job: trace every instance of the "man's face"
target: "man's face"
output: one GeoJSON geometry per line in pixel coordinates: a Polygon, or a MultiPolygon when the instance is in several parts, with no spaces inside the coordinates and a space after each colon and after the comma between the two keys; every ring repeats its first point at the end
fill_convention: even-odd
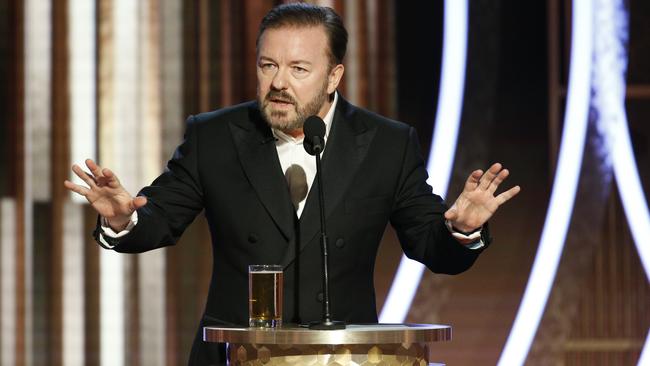
{"type": "Polygon", "coordinates": [[[328,95],[334,92],[343,73],[343,65],[338,65],[330,70],[327,37],[323,27],[287,27],[266,30],[262,35],[258,44],[257,69],[257,98],[264,118],[271,127],[286,131],[301,129],[306,118],[312,115],[318,115],[323,119],[331,104],[328,95]]]}

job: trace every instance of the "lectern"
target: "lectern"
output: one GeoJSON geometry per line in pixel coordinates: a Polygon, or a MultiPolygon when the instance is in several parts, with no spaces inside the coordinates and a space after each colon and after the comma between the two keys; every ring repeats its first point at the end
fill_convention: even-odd
{"type": "Polygon", "coordinates": [[[446,325],[412,324],[359,324],[347,326],[345,330],[313,330],[295,325],[288,325],[274,329],[207,326],[203,328],[203,340],[207,342],[227,343],[228,365],[265,365],[269,366],[290,365],[409,365],[431,365],[431,347],[434,342],[449,341],[452,335],[451,327],[446,325]]]}

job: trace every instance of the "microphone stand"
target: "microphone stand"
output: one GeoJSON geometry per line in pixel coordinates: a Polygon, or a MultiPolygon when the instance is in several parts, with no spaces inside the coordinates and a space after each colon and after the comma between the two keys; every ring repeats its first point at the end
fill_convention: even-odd
{"type": "Polygon", "coordinates": [[[316,176],[318,188],[320,212],[321,238],[320,237],[323,261],[323,317],[321,322],[311,322],[308,328],[316,330],[338,330],[347,328],[343,321],[335,321],[331,320],[329,289],[329,280],[328,269],[329,265],[328,256],[328,243],[326,233],[324,202],[323,188],[321,174],[321,160],[320,155],[322,151],[322,144],[318,144],[318,137],[316,137],[314,142],[314,151],[316,159],[316,165],[317,169],[316,176]]]}

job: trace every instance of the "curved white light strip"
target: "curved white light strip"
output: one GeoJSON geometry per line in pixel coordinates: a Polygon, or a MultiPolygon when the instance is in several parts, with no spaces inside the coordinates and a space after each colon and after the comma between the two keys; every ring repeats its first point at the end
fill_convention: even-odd
{"type": "MultiPolygon", "coordinates": [[[[644,346],[644,347],[641,354],[637,364],[639,366],[650,365],[650,332],[648,332],[644,346]]],[[[646,274],[648,274],[647,270],[646,269],[646,274]]]]}
{"type": "MultiPolygon", "coordinates": [[[[444,23],[441,78],[437,108],[435,127],[428,162],[427,170],[436,174],[430,174],[428,182],[437,194],[446,195],[456,148],[456,144],[461,115],[465,78],[466,54],[467,42],[468,4],[466,0],[446,0],[444,4],[444,23]]],[[[424,269],[423,265],[403,255],[398,270],[380,315],[379,321],[383,323],[401,323],[405,319],[414,297],[424,269]]]]}
{"type": "MultiPolygon", "coordinates": [[[[612,124],[607,136],[610,141],[610,152],[612,157],[614,172],[618,185],[618,190],[634,241],[647,278],[650,279],[650,245],[647,244],[650,237],[650,216],[638,172],[630,138],[628,133],[626,119],[616,122],[626,122],[612,124]]],[[[650,333],[649,331],[638,365],[650,365],[650,333]]],[[[623,110],[623,119],[625,115],[623,110]]]]}
{"type": "MultiPolygon", "coordinates": [[[[626,43],[628,38],[628,13],[622,0],[614,1],[598,0],[595,19],[598,23],[595,29],[594,39],[599,41],[594,46],[594,104],[598,111],[598,131],[604,135],[608,151],[608,155],[618,184],[618,189],[629,226],[647,277],[650,280],[650,246],[646,244],[650,235],[650,215],[635,160],[630,136],[627,128],[628,124],[625,109],[625,76],[627,65],[626,43]]],[[[638,365],[650,365],[650,333],[648,333],[638,364],[638,365]]]]}
{"type": "Polygon", "coordinates": [[[538,249],[526,289],[512,329],[498,364],[505,366],[520,365],[524,363],[544,310],[555,275],[564,244],[574,202],[582,159],[588,116],[590,96],[590,81],[592,46],[592,17],[591,0],[574,0],[572,15],[572,38],[570,74],[568,90],[567,107],[564,120],[564,127],[557,168],[550,203],[538,249]]]}
{"type": "Polygon", "coordinates": [[[650,238],[650,216],[639,176],[629,135],[625,125],[616,126],[612,126],[615,130],[611,131],[615,136],[615,140],[611,147],[612,157],[615,175],[617,179],[619,195],[621,196],[622,203],[639,256],[647,277],[650,281],[650,245],[648,245],[648,238],[650,238]]]}
{"type": "Polygon", "coordinates": [[[615,1],[617,2],[598,0],[598,29],[593,37],[600,40],[594,51],[594,101],[599,113],[599,127],[605,137],[609,154],[626,216],[646,274],[650,280],[650,245],[640,245],[650,239],[650,217],[635,159],[631,141],[628,131],[625,107],[625,77],[627,58],[624,43],[627,38],[627,14],[622,0],[615,1]]]}

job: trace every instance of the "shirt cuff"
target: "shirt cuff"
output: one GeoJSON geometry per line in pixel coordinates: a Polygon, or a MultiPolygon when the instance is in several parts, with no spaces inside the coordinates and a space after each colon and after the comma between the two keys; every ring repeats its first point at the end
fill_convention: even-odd
{"type": "MultiPolygon", "coordinates": [[[[113,239],[117,239],[122,237],[126,235],[134,228],[138,221],[137,211],[134,211],[131,216],[126,228],[120,232],[116,232],[110,227],[107,218],[101,217],[101,223],[100,223],[102,231],[99,235],[99,241],[103,244],[109,249],[114,247],[115,245],[110,243],[106,239],[105,241],[104,235],[108,237],[113,239]]],[[[114,240],[110,240],[110,242],[115,242],[114,240]]]]}
{"type": "Polygon", "coordinates": [[[454,228],[452,224],[449,220],[445,220],[445,225],[453,237],[467,248],[474,250],[479,249],[484,247],[485,245],[481,237],[482,227],[478,229],[471,233],[464,233],[454,228]]]}

